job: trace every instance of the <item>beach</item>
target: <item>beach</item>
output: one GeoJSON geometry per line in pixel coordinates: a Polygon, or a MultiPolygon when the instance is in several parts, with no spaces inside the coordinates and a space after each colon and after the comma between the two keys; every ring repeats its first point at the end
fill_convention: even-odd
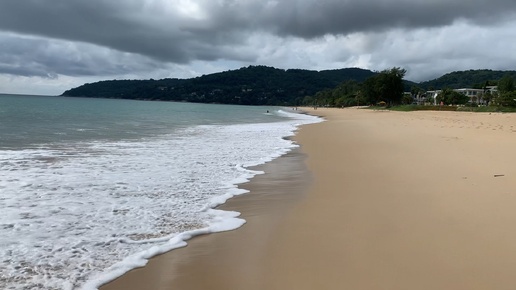
{"type": "Polygon", "coordinates": [[[266,172],[241,186],[251,192],[230,200],[220,208],[240,211],[247,223],[237,230],[201,236],[188,241],[188,246],[151,259],[146,267],[134,270],[101,288],[105,290],[128,289],[369,289],[514,289],[513,273],[516,268],[516,210],[516,128],[516,115],[509,114],[450,112],[399,112],[356,109],[306,109],[308,113],[325,117],[326,122],[302,126],[295,138],[300,148],[259,168],[266,172]]]}

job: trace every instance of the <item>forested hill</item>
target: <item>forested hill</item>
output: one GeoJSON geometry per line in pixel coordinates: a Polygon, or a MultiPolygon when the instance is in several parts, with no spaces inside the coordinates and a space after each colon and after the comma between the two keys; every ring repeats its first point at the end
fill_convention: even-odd
{"type": "MultiPolygon", "coordinates": [[[[102,81],[83,85],[66,91],[61,95],[66,96],[154,100],[179,101],[209,103],[253,105],[301,105],[305,96],[313,96],[317,93],[329,89],[333,89],[345,82],[353,80],[359,84],[378,73],[369,70],[354,68],[318,71],[295,69],[284,70],[265,66],[250,66],[239,69],[211,74],[189,79],[133,80],[120,80],[102,81]]],[[[404,81],[405,91],[409,91],[414,87],[418,87],[424,90],[451,88],[481,88],[486,85],[496,85],[497,81],[508,75],[516,80],[516,71],[470,70],[448,73],[436,79],[419,83],[404,81]]]]}
{"type": "Polygon", "coordinates": [[[509,76],[516,80],[516,71],[505,71],[483,70],[469,70],[467,71],[459,71],[448,73],[436,79],[419,83],[418,86],[424,89],[428,90],[449,88],[453,89],[464,88],[483,88],[488,81],[488,85],[496,85],[498,80],[502,79],[505,76],[509,76]]]}
{"type": "Polygon", "coordinates": [[[83,85],[66,91],[61,95],[66,96],[153,100],[182,101],[190,102],[255,105],[295,105],[300,104],[303,98],[326,89],[332,89],[344,81],[353,80],[361,82],[375,74],[371,71],[358,68],[350,68],[320,71],[293,69],[286,70],[263,66],[248,66],[240,69],[206,75],[189,79],[135,80],[120,80],[102,81],[83,85]]]}

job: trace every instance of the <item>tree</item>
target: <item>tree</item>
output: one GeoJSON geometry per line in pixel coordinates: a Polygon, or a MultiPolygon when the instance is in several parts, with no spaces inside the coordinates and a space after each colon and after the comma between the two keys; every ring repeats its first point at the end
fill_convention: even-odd
{"type": "Polygon", "coordinates": [[[449,89],[445,89],[443,90],[438,94],[437,95],[435,99],[436,103],[438,104],[445,103],[445,98],[446,90],[451,90],[449,89]]]}
{"type": "Polygon", "coordinates": [[[492,91],[486,90],[482,97],[482,99],[487,103],[485,104],[489,106],[492,102],[494,100],[498,97],[498,95],[496,91],[490,92],[492,91]]]}
{"type": "Polygon", "coordinates": [[[425,99],[425,102],[430,104],[434,104],[435,101],[432,95],[430,94],[428,94],[425,99]]]}
{"type": "Polygon", "coordinates": [[[494,99],[497,104],[501,106],[516,106],[516,88],[514,83],[514,79],[509,75],[505,75],[502,79],[499,80],[498,85],[498,96],[494,99]]]}
{"type": "MultiPolygon", "coordinates": [[[[359,98],[357,98],[358,93],[360,90],[360,84],[353,80],[349,80],[340,84],[335,88],[330,90],[330,89],[317,92],[315,96],[319,105],[325,106],[336,107],[341,107],[354,106],[360,104],[364,104],[365,102],[359,98]]],[[[312,103],[306,103],[311,99],[306,99],[302,102],[306,105],[312,105],[312,103]]]]}
{"type": "Polygon", "coordinates": [[[498,105],[503,106],[508,106],[515,107],[516,105],[516,91],[510,91],[508,92],[504,92],[499,94],[499,95],[495,100],[498,105]]]}
{"type": "Polygon", "coordinates": [[[362,92],[367,101],[374,103],[378,103],[382,101],[392,105],[401,103],[404,90],[403,78],[407,70],[396,67],[389,70],[385,70],[376,75],[365,80],[362,87],[362,92]]]}
{"type": "Polygon", "coordinates": [[[448,88],[442,90],[440,94],[438,95],[437,100],[440,104],[441,101],[446,104],[456,105],[465,104],[469,101],[469,97],[465,95],[448,88]]]}
{"type": "Polygon", "coordinates": [[[302,101],[302,104],[311,106],[312,105],[313,105],[315,100],[314,97],[310,96],[305,96],[302,101]]]}
{"type": "Polygon", "coordinates": [[[498,83],[498,90],[501,94],[514,91],[515,89],[514,80],[509,75],[505,75],[498,83]]]}
{"type": "Polygon", "coordinates": [[[363,84],[362,85],[361,93],[364,98],[366,103],[371,104],[375,104],[381,101],[379,96],[380,94],[379,90],[377,87],[377,82],[378,76],[376,75],[365,80],[363,84]]]}
{"type": "Polygon", "coordinates": [[[423,90],[419,87],[414,85],[411,88],[411,95],[415,96],[419,94],[420,90],[421,91],[423,90]]]}
{"type": "MultiPolygon", "coordinates": [[[[418,104],[422,102],[425,102],[427,98],[425,90],[424,90],[420,87],[414,85],[414,86],[411,87],[411,91],[410,91],[412,99],[416,101],[417,101],[418,104]]],[[[432,101],[433,103],[433,98],[432,101]]]]}

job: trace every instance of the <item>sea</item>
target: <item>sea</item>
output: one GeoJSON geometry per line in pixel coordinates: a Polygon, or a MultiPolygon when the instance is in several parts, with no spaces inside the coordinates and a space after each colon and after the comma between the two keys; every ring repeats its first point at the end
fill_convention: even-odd
{"type": "Polygon", "coordinates": [[[307,115],[287,107],[263,107],[167,102],[0,94],[0,289],[95,289],[132,269],[144,266],[151,257],[186,245],[188,239],[197,235],[235,229],[246,223],[237,213],[215,209],[229,198],[247,192],[237,186],[264,172],[250,169],[286,154],[297,145],[287,137],[294,135],[300,125],[321,122],[319,118],[307,115]]]}

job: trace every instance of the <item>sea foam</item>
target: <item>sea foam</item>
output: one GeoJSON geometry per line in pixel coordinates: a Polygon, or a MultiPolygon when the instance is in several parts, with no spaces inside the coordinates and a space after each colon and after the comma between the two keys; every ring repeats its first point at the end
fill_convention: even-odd
{"type": "Polygon", "coordinates": [[[319,122],[315,117],[280,111],[274,113],[287,115],[291,118],[284,122],[232,125],[204,125],[184,128],[173,134],[130,141],[110,142],[82,142],[44,146],[32,149],[0,151],[0,184],[2,213],[0,220],[0,285],[7,285],[6,289],[94,289],[134,268],[144,266],[150,257],[184,246],[187,240],[197,235],[236,229],[245,223],[237,212],[223,211],[214,208],[233,196],[246,193],[237,186],[262,172],[246,169],[270,161],[286,153],[297,145],[284,138],[292,135],[300,124],[319,122]]]}

